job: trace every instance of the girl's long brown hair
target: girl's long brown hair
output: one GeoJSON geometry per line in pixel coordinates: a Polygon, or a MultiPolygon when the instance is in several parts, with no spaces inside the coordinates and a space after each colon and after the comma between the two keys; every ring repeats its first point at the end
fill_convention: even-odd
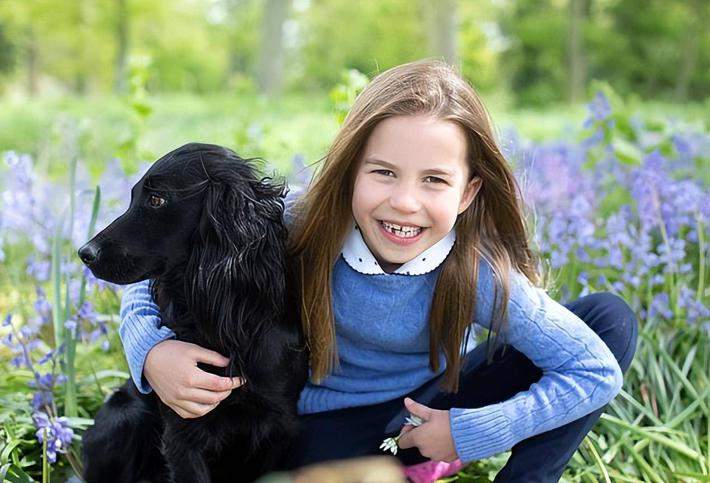
{"type": "Polygon", "coordinates": [[[439,371],[439,353],[443,350],[447,361],[442,385],[447,391],[457,392],[462,355],[462,344],[473,319],[480,256],[484,257],[493,267],[495,283],[494,313],[488,338],[488,363],[492,360],[500,334],[505,330],[509,289],[508,275],[511,269],[520,270],[535,286],[540,284],[536,258],[529,246],[524,219],[522,197],[514,176],[494,139],[489,115],[474,89],[449,66],[437,60],[423,60],[394,67],[375,77],[357,98],[308,189],[295,208],[295,219],[289,242],[289,252],[298,263],[301,297],[302,322],[310,350],[311,379],[317,384],[338,365],[331,291],[332,269],[340,253],[352,217],[351,204],[355,175],[360,157],[369,135],[380,121],[391,116],[423,114],[454,122],[467,134],[470,177],[478,176],[483,183],[471,206],[458,216],[455,226],[457,239],[439,274],[429,315],[430,365],[433,371],[439,371]],[[491,332],[497,334],[491,346],[491,332]]]}

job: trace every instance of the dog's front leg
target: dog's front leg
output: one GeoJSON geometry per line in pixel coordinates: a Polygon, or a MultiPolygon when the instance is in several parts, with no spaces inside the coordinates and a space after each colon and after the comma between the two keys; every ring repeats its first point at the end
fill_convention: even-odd
{"type": "Polygon", "coordinates": [[[180,427],[172,425],[168,423],[163,434],[162,452],[165,459],[169,474],[169,481],[176,483],[211,483],[210,473],[203,454],[202,447],[194,444],[187,438],[185,433],[180,431],[180,427]]]}

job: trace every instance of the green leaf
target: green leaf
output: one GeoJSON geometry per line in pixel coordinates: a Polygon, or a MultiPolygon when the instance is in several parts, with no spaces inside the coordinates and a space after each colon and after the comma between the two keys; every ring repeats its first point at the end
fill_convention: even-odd
{"type": "Polygon", "coordinates": [[[52,245],[51,272],[54,291],[53,322],[55,341],[55,348],[59,348],[63,342],[64,328],[64,321],[62,317],[63,312],[61,298],[61,276],[60,272],[61,262],[61,251],[60,253],[61,238],[63,230],[64,215],[60,219],[54,234],[52,245]]]}
{"type": "Polygon", "coordinates": [[[621,138],[615,138],[611,143],[616,155],[621,162],[627,165],[631,165],[640,166],[644,153],[635,145],[621,138]]]}
{"type": "Polygon", "coordinates": [[[7,481],[11,483],[32,483],[35,481],[18,466],[12,464],[8,464],[0,468],[0,481],[7,481]]]}
{"type": "MultiPolygon", "coordinates": [[[[700,461],[701,457],[700,453],[690,448],[683,443],[675,441],[663,436],[659,435],[652,431],[650,431],[646,428],[637,427],[617,418],[603,413],[601,418],[614,423],[639,435],[663,445],[676,451],[692,459],[700,461]]],[[[660,430],[665,428],[656,428],[660,430]]]]}

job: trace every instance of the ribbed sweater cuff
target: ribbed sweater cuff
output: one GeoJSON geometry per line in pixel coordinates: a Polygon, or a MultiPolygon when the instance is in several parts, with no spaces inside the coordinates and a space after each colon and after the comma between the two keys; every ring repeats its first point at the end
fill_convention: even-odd
{"type": "Polygon", "coordinates": [[[486,458],[505,451],[509,449],[515,444],[515,440],[510,422],[502,411],[501,403],[473,409],[451,408],[449,412],[452,436],[458,456],[465,463],[486,458]]]}
{"type": "Polygon", "coordinates": [[[157,328],[160,320],[157,316],[140,316],[140,320],[126,320],[131,317],[126,318],[119,328],[119,334],[123,345],[132,379],[138,390],[142,393],[147,394],[153,390],[143,376],[143,368],[148,352],[158,343],[171,338],[175,338],[174,332],[165,326],[157,328]]]}

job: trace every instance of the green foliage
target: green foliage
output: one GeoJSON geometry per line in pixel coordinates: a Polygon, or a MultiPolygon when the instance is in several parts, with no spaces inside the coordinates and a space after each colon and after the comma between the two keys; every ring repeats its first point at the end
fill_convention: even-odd
{"type": "Polygon", "coordinates": [[[505,84],[499,64],[501,63],[495,49],[499,48],[494,44],[501,39],[489,39],[483,28],[495,29],[488,35],[497,33],[492,10],[487,8],[485,2],[458,2],[460,23],[458,36],[461,73],[474,87],[478,91],[501,91],[505,84]]]}
{"type": "Polygon", "coordinates": [[[563,10],[555,5],[552,0],[539,1],[533,0],[522,0],[512,4],[510,13],[501,17],[501,25],[505,33],[510,39],[510,46],[502,55],[502,66],[509,75],[510,86],[514,91],[520,104],[539,106],[563,99],[566,77],[564,42],[566,24],[563,10]]]}
{"type": "Polygon", "coordinates": [[[15,47],[11,40],[8,36],[5,25],[0,21],[0,74],[9,72],[14,68],[16,60],[15,53],[15,47]]]}
{"type": "MultiPolygon", "coordinates": [[[[640,165],[644,156],[656,150],[665,156],[672,156],[676,151],[673,139],[679,123],[684,124],[689,129],[693,127],[702,132],[704,124],[703,119],[680,121],[676,121],[676,126],[671,126],[665,119],[667,113],[650,111],[640,115],[637,102],[625,101],[609,83],[601,81],[593,81],[589,89],[593,92],[602,92],[612,107],[609,121],[598,121],[593,123],[579,135],[583,138],[590,137],[595,130],[600,129],[603,133],[604,143],[590,150],[585,168],[594,169],[598,162],[611,153],[623,163],[631,165],[640,165]],[[644,149],[639,148],[638,132],[645,133],[644,149]]],[[[674,173],[679,178],[700,178],[706,186],[710,184],[710,175],[708,171],[710,156],[704,152],[694,159],[694,166],[687,168],[678,167],[674,173]]],[[[613,186],[608,187],[613,193],[613,186]]]]}
{"type": "Polygon", "coordinates": [[[370,80],[365,75],[355,69],[351,69],[341,73],[342,82],[334,87],[330,92],[329,97],[334,106],[338,124],[342,124],[355,101],[357,97],[370,80]]]}
{"type": "Polygon", "coordinates": [[[130,120],[130,128],[125,131],[119,142],[115,155],[124,160],[135,161],[152,158],[151,152],[140,151],[140,136],[144,132],[146,123],[153,110],[149,102],[146,87],[149,77],[149,68],[152,60],[147,56],[130,56],[129,61],[129,94],[123,97],[123,101],[131,113],[130,120]]]}
{"type": "MultiPolygon", "coordinates": [[[[622,0],[612,2],[597,0],[580,0],[582,4],[582,60],[589,80],[604,79],[622,93],[634,93],[646,99],[702,99],[708,96],[710,75],[710,39],[702,33],[710,18],[709,2],[696,1],[622,0]]],[[[566,99],[569,88],[569,32],[571,19],[570,2],[519,0],[502,6],[498,19],[510,43],[501,54],[501,64],[515,93],[519,104],[537,106],[566,99]]]]}
{"type": "MultiPolygon", "coordinates": [[[[710,18],[710,7],[706,1],[672,1],[646,0],[642,2],[621,0],[610,5],[608,13],[611,19],[612,35],[620,41],[612,48],[598,49],[600,73],[624,91],[632,91],[644,97],[652,97],[661,91],[666,98],[677,96],[678,83],[686,62],[694,63],[696,67],[688,80],[692,91],[699,100],[710,93],[707,82],[710,59],[708,52],[710,41],[702,32],[710,18]]],[[[610,45],[608,39],[601,47],[610,45]]]]}
{"type": "MultiPolygon", "coordinates": [[[[267,2],[263,0],[114,0],[61,2],[57,0],[4,0],[0,7],[0,90],[29,93],[103,93],[117,89],[124,64],[119,54],[147,56],[151,59],[146,87],[153,93],[178,92],[209,93],[231,91],[252,94],[263,52],[267,2]]],[[[710,36],[702,34],[710,19],[710,3],[702,0],[573,0],[581,5],[579,64],[585,73],[582,88],[595,79],[606,80],[625,95],[635,93],[644,99],[703,100],[710,92],[710,36]]],[[[371,76],[397,64],[435,55],[430,46],[433,34],[431,2],[404,0],[353,2],[345,0],[316,0],[292,3],[283,27],[284,85],[294,92],[327,91],[337,84],[342,70],[354,69],[371,76]]],[[[458,31],[451,33],[457,44],[457,65],[477,89],[486,92],[508,92],[520,106],[540,106],[567,100],[571,91],[570,33],[572,0],[532,0],[467,2],[454,0],[453,18],[458,31]]]]}
{"type": "MultiPolygon", "coordinates": [[[[0,481],[10,481],[25,482],[42,480],[42,449],[36,438],[36,430],[31,415],[31,390],[27,383],[33,379],[31,371],[14,369],[10,372],[0,371],[0,481]]],[[[106,353],[97,347],[79,346],[76,362],[78,395],[77,400],[79,417],[69,418],[72,427],[81,432],[93,423],[92,418],[106,397],[129,377],[117,333],[117,323],[112,323],[110,333],[112,352],[106,353]]],[[[63,481],[74,472],[66,459],[62,458],[52,467],[52,480],[63,481]]],[[[70,450],[75,461],[80,461],[78,444],[70,450]]],[[[58,401],[63,401],[63,395],[59,389],[54,392],[58,401]]],[[[119,301],[115,299],[110,303],[114,311],[119,301]]],[[[0,359],[5,364],[3,351],[0,351],[0,359]]],[[[77,443],[80,439],[80,433],[74,435],[77,443]]]]}
{"type": "Polygon", "coordinates": [[[308,10],[302,13],[298,20],[303,23],[303,46],[301,50],[303,69],[296,81],[302,86],[310,88],[327,88],[339,83],[341,70],[354,69],[371,76],[397,64],[427,56],[426,40],[421,13],[410,0],[392,0],[372,2],[359,2],[320,0],[313,0],[308,10]]]}
{"type": "Polygon", "coordinates": [[[0,435],[0,480],[23,482],[35,481],[27,472],[41,459],[41,451],[36,447],[35,430],[28,408],[27,382],[32,378],[29,373],[16,372],[11,374],[4,374],[0,375],[0,435]]]}

